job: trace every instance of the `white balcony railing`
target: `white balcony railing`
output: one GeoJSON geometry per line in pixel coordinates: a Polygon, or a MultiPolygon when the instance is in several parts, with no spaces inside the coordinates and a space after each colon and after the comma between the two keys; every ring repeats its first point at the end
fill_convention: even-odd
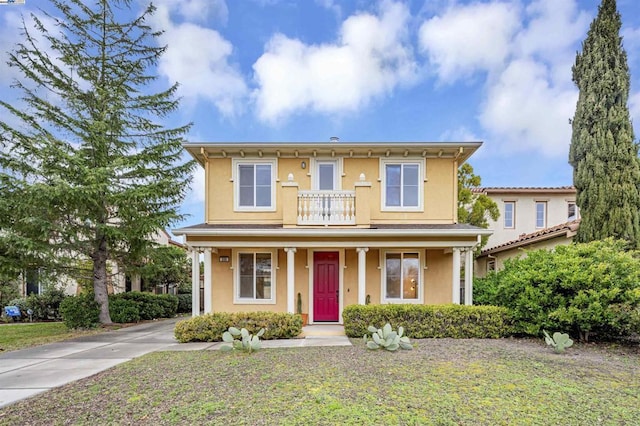
{"type": "Polygon", "coordinates": [[[355,212],[355,191],[323,190],[315,191],[298,191],[298,225],[353,225],[356,223],[355,212]]]}

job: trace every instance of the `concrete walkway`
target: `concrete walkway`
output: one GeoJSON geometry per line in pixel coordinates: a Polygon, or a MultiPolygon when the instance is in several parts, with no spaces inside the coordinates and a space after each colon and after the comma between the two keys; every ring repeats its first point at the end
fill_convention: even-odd
{"type": "MultiPolygon", "coordinates": [[[[90,376],[119,364],[154,351],[212,350],[220,348],[221,343],[178,343],[173,334],[175,323],[184,318],[175,318],[142,324],[62,342],[43,345],[27,349],[0,354],[0,407],[5,406],[53,388],[90,376]]],[[[338,346],[351,345],[342,326],[330,325],[314,325],[303,328],[302,338],[283,340],[263,341],[263,348],[299,347],[310,346],[338,346]]]]}

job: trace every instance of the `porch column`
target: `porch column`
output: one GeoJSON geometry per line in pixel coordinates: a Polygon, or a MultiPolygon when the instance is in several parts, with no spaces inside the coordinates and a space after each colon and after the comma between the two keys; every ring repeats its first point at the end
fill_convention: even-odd
{"type": "Polygon", "coordinates": [[[294,301],[295,283],[295,258],[296,248],[286,248],[284,249],[287,254],[287,312],[291,313],[295,313],[294,307],[295,305],[294,301]]]}
{"type": "Polygon", "coordinates": [[[454,247],[452,250],[453,257],[452,274],[452,304],[460,304],[460,271],[461,263],[460,248],[454,247]]]}
{"type": "Polygon", "coordinates": [[[366,294],[366,253],[368,252],[368,248],[357,248],[356,250],[358,253],[358,305],[365,305],[366,299],[365,292],[366,294]]]}
{"type": "Polygon", "coordinates": [[[199,307],[200,301],[200,274],[199,253],[199,249],[194,247],[192,250],[192,316],[196,316],[200,315],[200,311],[199,307]]]}
{"type": "Polygon", "coordinates": [[[473,301],[472,295],[473,291],[473,261],[474,263],[473,254],[473,247],[468,247],[465,253],[466,254],[465,263],[465,299],[464,301],[465,305],[472,305],[473,301]]]}
{"type": "Polygon", "coordinates": [[[204,251],[204,313],[206,314],[212,312],[212,303],[211,299],[212,293],[212,248],[205,248],[204,251]]]}

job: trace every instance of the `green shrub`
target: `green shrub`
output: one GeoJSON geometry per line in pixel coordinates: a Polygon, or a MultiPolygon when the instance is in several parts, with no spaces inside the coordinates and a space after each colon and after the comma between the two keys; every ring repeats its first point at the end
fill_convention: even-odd
{"type": "Polygon", "coordinates": [[[478,302],[507,307],[512,311],[516,333],[540,336],[543,329],[557,329],[566,330],[586,341],[593,332],[600,338],[622,337],[638,332],[638,313],[640,309],[640,251],[625,251],[625,242],[610,240],[556,247],[554,251],[538,250],[527,252],[527,258],[507,260],[502,270],[474,283],[474,299],[478,302]]]}
{"type": "Polygon", "coordinates": [[[65,324],[69,328],[91,328],[96,326],[99,322],[99,308],[98,303],[94,300],[92,295],[67,296],[60,304],[60,313],[65,324]]]}
{"type": "Polygon", "coordinates": [[[110,300],[119,299],[129,300],[137,303],[141,320],[150,320],[160,318],[166,318],[175,316],[178,305],[178,297],[171,295],[156,295],[151,293],[137,292],[126,292],[110,296],[110,300]]]}
{"type": "MultiPolygon", "coordinates": [[[[26,304],[27,308],[33,310],[32,318],[39,321],[46,320],[59,320],[61,317],[59,310],[61,301],[66,297],[63,290],[52,288],[48,288],[41,294],[35,294],[29,295],[26,299],[26,304]]],[[[25,315],[26,311],[22,314],[25,315]]]]}
{"type": "Polygon", "coordinates": [[[220,312],[218,313],[206,314],[178,322],[174,330],[175,338],[181,342],[193,342],[198,341],[209,342],[222,341],[222,336],[230,327],[245,328],[252,334],[257,334],[262,327],[266,330],[262,338],[266,340],[294,338],[302,332],[302,320],[299,315],[286,313],[264,312],[236,313],[228,313],[220,312]]]}
{"type": "Polygon", "coordinates": [[[192,310],[192,296],[190,293],[188,294],[179,293],[177,296],[178,300],[178,304],[177,313],[190,313],[192,310]]]}
{"type": "Polygon", "coordinates": [[[138,322],[140,319],[140,313],[138,304],[136,301],[127,299],[110,297],[109,304],[109,309],[111,320],[116,323],[127,323],[138,322]]]}
{"type": "Polygon", "coordinates": [[[509,311],[503,308],[487,306],[441,305],[391,304],[387,305],[349,305],[342,311],[346,336],[360,338],[367,333],[369,324],[380,329],[388,322],[395,328],[402,326],[407,337],[419,339],[424,338],[498,338],[510,335],[512,331],[509,311]]]}

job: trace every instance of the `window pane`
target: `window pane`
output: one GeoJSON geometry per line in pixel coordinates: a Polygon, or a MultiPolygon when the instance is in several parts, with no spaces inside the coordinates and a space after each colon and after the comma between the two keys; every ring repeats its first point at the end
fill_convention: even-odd
{"type": "Polygon", "coordinates": [[[403,257],[403,299],[418,299],[419,274],[419,257],[417,253],[405,253],[403,257]]]}
{"type": "Polygon", "coordinates": [[[390,253],[386,255],[386,298],[401,298],[401,255],[390,253]]]}
{"type": "Polygon", "coordinates": [[[266,165],[256,165],[256,184],[260,186],[271,186],[271,165],[266,165]]]}
{"type": "Polygon", "coordinates": [[[401,167],[398,163],[398,165],[386,165],[386,181],[387,185],[396,186],[401,186],[401,167]]]}
{"type": "Polygon", "coordinates": [[[239,298],[254,298],[254,258],[253,254],[249,253],[242,253],[239,255],[240,279],[239,298]]]}
{"type": "Polygon", "coordinates": [[[319,190],[331,190],[335,189],[334,186],[334,164],[320,164],[318,172],[319,174],[319,190]]]}
{"type": "Polygon", "coordinates": [[[254,169],[252,165],[239,165],[239,206],[254,206],[254,169]]]}
{"type": "Polygon", "coordinates": [[[387,186],[386,199],[386,205],[389,206],[400,206],[401,204],[400,199],[401,201],[400,192],[400,187],[391,187],[387,186]]]}
{"type": "Polygon", "coordinates": [[[568,219],[569,221],[574,220],[577,218],[576,211],[576,204],[574,203],[569,203],[568,206],[568,219]]]}
{"type": "Polygon", "coordinates": [[[401,165],[386,165],[386,180],[385,178],[386,185],[385,192],[386,190],[385,200],[386,206],[401,206],[401,165]]]}
{"type": "Polygon", "coordinates": [[[256,253],[256,299],[271,299],[271,253],[256,253]]]}
{"type": "Polygon", "coordinates": [[[256,186],[256,206],[261,207],[271,207],[271,190],[270,186],[256,186]]]}
{"type": "Polygon", "coordinates": [[[546,207],[546,203],[542,202],[538,202],[537,204],[536,202],[536,227],[539,228],[544,228],[546,220],[545,219],[546,207]]]}
{"type": "Polygon", "coordinates": [[[418,193],[418,187],[419,168],[417,164],[405,164],[403,168],[403,206],[408,207],[417,207],[419,198],[418,193]]]}

